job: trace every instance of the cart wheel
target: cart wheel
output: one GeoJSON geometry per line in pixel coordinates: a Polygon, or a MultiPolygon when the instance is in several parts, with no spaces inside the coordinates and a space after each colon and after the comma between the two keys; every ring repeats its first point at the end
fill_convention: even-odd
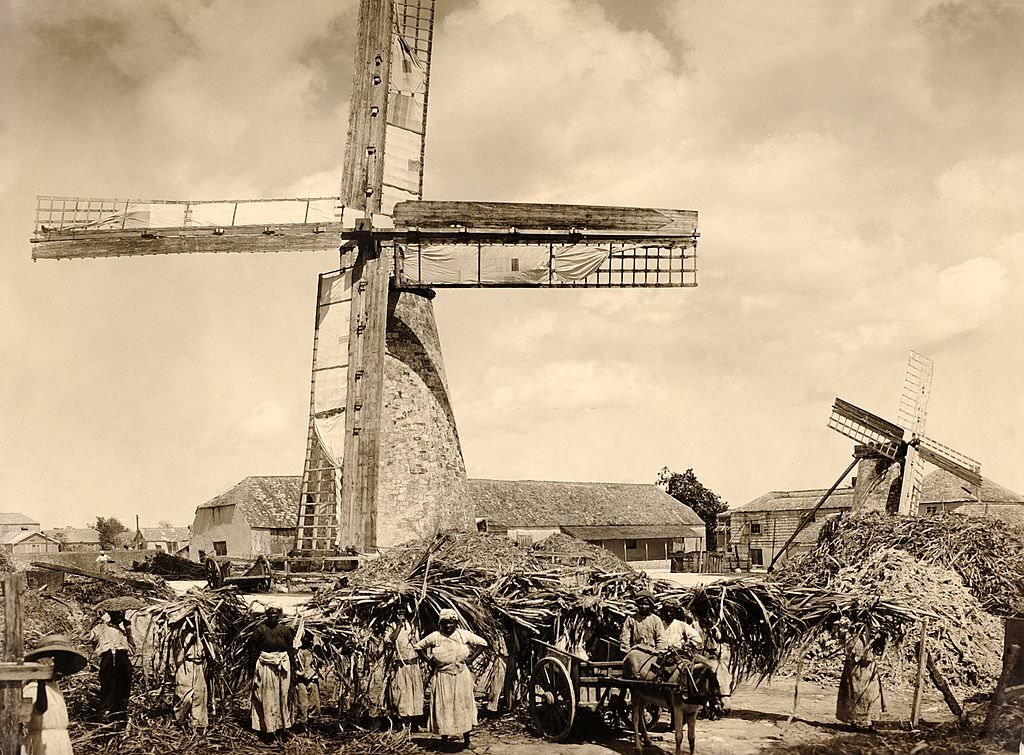
{"type": "Polygon", "coordinates": [[[218,588],[223,586],[223,577],[218,564],[212,557],[207,557],[204,566],[207,580],[209,588],[218,588]]]}
{"type": "Polygon", "coordinates": [[[540,660],[534,667],[531,679],[529,708],[532,720],[546,740],[558,742],[563,741],[569,735],[575,719],[577,698],[569,672],[564,664],[556,658],[548,657],[540,660]]]}

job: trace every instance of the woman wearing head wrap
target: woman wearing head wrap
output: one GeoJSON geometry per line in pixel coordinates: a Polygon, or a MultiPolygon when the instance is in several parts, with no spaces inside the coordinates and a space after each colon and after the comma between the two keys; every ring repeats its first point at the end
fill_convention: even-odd
{"type": "Polygon", "coordinates": [[[414,647],[419,653],[434,664],[434,672],[431,682],[430,726],[431,731],[442,736],[442,741],[447,741],[449,736],[463,736],[464,746],[468,748],[470,743],[470,731],[477,722],[477,710],[474,695],[474,678],[467,665],[487,644],[486,640],[459,626],[459,615],[454,609],[442,609],[439,615],[439,629],[421,640],[414,647]]]}
{"type": "Polygon", "coordinates": [[[291,629],[279,623],[283,613],[280,608],[271,607],[266,610],[266,621],[255,628],[252,640],[253,649],[259,653],[254,672],[251,705],[251,727],[266,740],[279,733],[284,736],[292,725],[292,717],[289,705],[289,690],[291,682],[293,646],[294,635],[291,629]]]}
{"type": "Polygon", "coordinates": [[[206,677],[206,654],[204,646],[197,633],[190,629],[184,634],[175,650],[175,678],[174,711],[176,720],[198,730],[204,730],[208,725],[208,689],[206,677]]]}
{"type": "Polygon", "coordinates": [[[88,662],[87,658],[71,645],[67,637],[63,635],[50,635],[42,639],[38,648],[25,654],[25,661],[50,661],[53,665],[53,680],[27,683],[23,689],[22,721],[26,723],[26,736],[23,742],[23,754],[28,755],[73,755],[73,750],[67,730],[68,722],[67,706],[56,681],[62,676],[72,674],[84,668],[88,662]]]}

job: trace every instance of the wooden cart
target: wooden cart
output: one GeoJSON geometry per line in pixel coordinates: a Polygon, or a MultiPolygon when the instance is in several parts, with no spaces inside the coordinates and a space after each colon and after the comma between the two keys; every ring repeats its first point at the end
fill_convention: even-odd
{"type": "MultiPolygon", "coordinates": [[[[533,640],[535,656],[542,656],[535,662],[531,676],[529,692],[529,710],[533,722],[545,739],[556,742],[564,741],[570,734],[581,710],[591,711],[605,723],[632,727],[631,706],[628,694],[630,689],[636,687],[669,689],[672,685],[664,683],[622,678],[622,660],[595,661],[582,659],[566,651],[538,640],[533,640]]],[[[645,719],[648,728],[656,724],[661,710],[656,706],[646,706],[645,719]]]]}

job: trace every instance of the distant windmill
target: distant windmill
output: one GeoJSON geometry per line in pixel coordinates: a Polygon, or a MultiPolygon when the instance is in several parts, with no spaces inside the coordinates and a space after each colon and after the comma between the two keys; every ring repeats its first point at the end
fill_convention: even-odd
{"type": "Polygon", "coordinates": [[[348,545],[363,551],[430,534],[442,527],[473,527],[473,505],[464,495],[466,472],[450,402],[431,300],[436,288],[500,287],[578,288],[692,287],[696,285],[696,211],[568,205],[421,201],[435,0],[360,0],[352,98],[340,197],[271,200],[181,201],[102,200],[68,197],[38,198],[33,257],[53,259],[181,253],[321,251],[341,249],[341,269],[320,275],[315,319],[309,428],[295,548],[306,553],[324,553],[348,545]]]}
{"type": "Polygon", "coordinates": [[[977,496],[982,481],[979,462],[924,435],[933,368],[932,359],[911,350],[897,415],[898,421],[894,423],[836,397],[828,423],[830,428],[860,443],[855,455],[860,459],[854,494],[854,510],[869,508],[883,508],[893,513],[914,514],[917,510],[923,477],[923,462],[929,462],[966,482],[977,496]]]}
{"type": "Polygon", "coordinates": [[[923,462],[929,462],[964,480],[977,498],[981,484],[980,463],[969,457],[924,435],[934,365],[930,358],[911,350],[897,413],[898,422],[894,423],[836,397],[828,423],[828,427],[857,442],[853,459],[836,481],[804,516],[788,539],[776,553],[768,569],[772,569],[801,531],[813,520],[816,513],[854,468],[858,465],[852,510],[880,509],[893,513],[912,515],[917,511],[923,477],[923,462]]]}

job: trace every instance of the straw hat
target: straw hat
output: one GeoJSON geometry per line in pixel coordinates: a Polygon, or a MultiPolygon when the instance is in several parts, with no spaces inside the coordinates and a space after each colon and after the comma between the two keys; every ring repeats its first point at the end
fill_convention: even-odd
{"type": "Polygon", "coordinates": [[[72,674],[85,668],[88,664],[88,659],[71,644],[67,636],[59,634],[53,634],[42,638],[38,647],[25,654],[25,659],[29,661],[52,657],[55,673],[62,675],[72,674]]]}

